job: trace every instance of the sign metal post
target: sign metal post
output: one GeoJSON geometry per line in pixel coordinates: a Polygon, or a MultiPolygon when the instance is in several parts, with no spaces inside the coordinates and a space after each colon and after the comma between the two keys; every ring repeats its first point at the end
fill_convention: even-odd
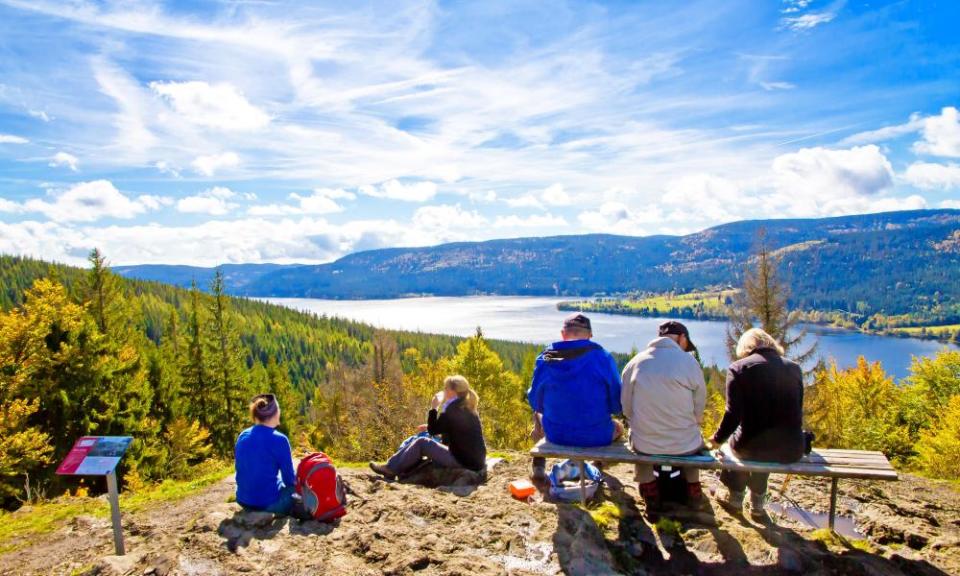
{"type": "Polygon", "coordinates": [[[125,554],[119,503],[119,491],[115,468],[132,441],[132,437],[104,436],[98,437],[86,436],[77,440],[74,446],[57,469],[57,474],[66,475],[82,475],[105,476],[108,490],[108,498],[110,503],[114,542],[116,555],[121,556],[125,554]]]}
{"type": "Polygon", "coordinates": [[[119,503],[119,494],[115,470],[111,470],[106,476],[108,491],[108,497],[110,502],[114,541],[116,555],[121,556],[125,555],[119,503]]]}

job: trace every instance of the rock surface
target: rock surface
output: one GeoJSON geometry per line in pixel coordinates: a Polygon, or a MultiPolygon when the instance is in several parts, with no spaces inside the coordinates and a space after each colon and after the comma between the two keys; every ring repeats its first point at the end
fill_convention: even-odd
{"type": "MultiPolygon", "coordinates": [[[[80,518],[66,523],[56,532],[32,539],[25,547],[0,556],[0,574],[139,574],[164,576],[226,574],[467,575],[631,574],[635,575],[700,574],[931,575],[960,574],[960,495],[953,486],[905,475],[900,483],[842,481],[840,513],[855,516],[857,528],[867,539],[856,547],[839,539],[816,540],[812,529],[776,514],[765,525],[728,513],[709,499],[707,510],[693,511],[670,506],[662,515],[681,523],[680,534],[663,533],[647,521],[628,466],[612,466],[606,471],[625,483],[611,482],[597,496],[612,503],[596,519],[576,505],[551,503],[538,494],[525,503],[510,498],[506,484],[529,473],[529,459],[518,453],[489,472],[485,484],[469,483],[478,479],[432,473],[420,480],[436,487],[384,480],[364,469],[340,469],[351,495],[347,515],[334,524],[300,522],[267,514],[245,512],[229,500],[236,486],[229,479],[186,499],[123,517],[129,556],[113,558],[110,526],[98,519],[80,518]]],[[[828,504],[828,482],[821,479],[791,479],[788,496],[811,512],[824,512],[828,504]]],[[[773,477],[774,502],[783,502],[776,494],[784,479],[773,477]]],[[[716,484],[715,475],[703,473],[707,488],[716,484]]]]}

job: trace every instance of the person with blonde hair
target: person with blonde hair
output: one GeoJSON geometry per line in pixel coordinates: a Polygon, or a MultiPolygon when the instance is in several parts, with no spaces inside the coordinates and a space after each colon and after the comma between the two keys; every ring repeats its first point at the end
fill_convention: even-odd
{"type": "Polygon", "coordinates": [[[245,508],[285,515],[291,514],[295,507],[294,489],[296,476],[293,465],[291,447],[287,436],[275,429],[280,425],[280,407],[274,394],[262,394],[255,397],[250,404],[250,415],[254,424],[240,433],[235,444],[236,492],[236,501],[245,508]]]}
{"type": "MultiPolygon", "coordinates": [[[[803,393],[803,375],[799,365],[783,356],[785,350],[770,334],[758,328],[748,329],[739,339],[736,348],[738,360],[729,366],[726,385],[726,410],[712,441],[719,445],[729,440],[729,447],[736,457],[747,460],[787,463],[798,461],[804,454],[804,437],[802,427],[803,393]]],[[[766,519],[764,508],[769,474],[723,470],[719,478],[727,488],[727,493],[719,503],[736,512],[741,512],[746,488],[750,490],[751,515],[758,520],[766,519]]]]}
{"type": "Polygon", "coordinates": [[[442,467],[451,468],[465,468],[475,471],[484,470],[486,463],[486,449],[481,423],[478,412],[479,398],[465,377],[458,375],[445,377],[443,389],[432,398],[427,424],[419,426],[418,432],[426,432],[427,435],[417,436],[405,442],[397,452],[384,464],[370,462],[370,468],[375,472],[390,479],[406,474],[418,466],[425,458],[442,467]],[[433,436],[441,436],[441,441],[434,440],[433,436]]]}

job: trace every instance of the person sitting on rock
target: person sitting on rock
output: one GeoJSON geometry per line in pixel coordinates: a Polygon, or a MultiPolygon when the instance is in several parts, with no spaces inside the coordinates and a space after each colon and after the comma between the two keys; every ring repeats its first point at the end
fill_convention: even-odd
{"type": "MultiPolygon", "coordinates": [[[[718,429],[712,439],[717,445],[729,440],[729,446],[735,456],[748,460],[787,463],[795,462],[804,456],[805,441],[802,429],[803,391],[802,371],[799,365],[783,356],[784,351],[774,338],[761,329],[753,328],[745,332],[739,339],[736,349],[738,360],[729,366],[726,387],[726,409],[718,429]]],[[[758,520],[766,519],[764,508],[769,473],[722,470],[720,480],[727,488],[727,494],[719,500],[724,507],[738,513],[742,510],[746,487],[750,489],[751,515],[758,520]]]]}
{"type": "Polygon", "coordinates": [[[389,479],[409,473],[423,462],[424,458],[443,468],[464,468],[478,472],[484,470],[486,465],[486,448],[478,410],[479,398],[465,377],[455,374],[444,379],[444,388],[433,397],[427,423],[418,427],[418,432],[426,432],[430,435],[416,437],[404,443],[400,449],[383,464],[371,462],[370,467],[373,471],[389,479]],[[441,436],[441,441],[434,440],[433,436],[441,436]]]}
{"type": "Polygon", "coordinates": [[[290,443],[286,435],[276,430],[280,423],[280,408],[274,394],[263,394],[255,397],[250,405],[250,414],[254,424],[240,433],[235,444],[236,490],[236,501],[246,509],[269,512],[280,515],[289,515],[294,508],[296,475],[294,470],[290,443]]]}
{"type": "MultiPolygon", "coordinates": [[[[704,445],[700,427],[706,403],[706,387],[701,366],[690,353],[696,350],[686,327],[681,322],[669,321],[659,325],[659,337],[653,340],[626,365],[622,374],[622,404],[629,423],[631,446],[637,453],[651,455],[691,455],[700,452],[704,445]]],[[[649,512],[657,509],[660,496],[652,464],[636,464],[635,469],[640,492],[649,512]]],[[[703,499],[698,468],[682,468],[687,484],[687,498],[690,505],[699,505],[703,499]]]]}
{"type": "MultiPolygon", "coordinates": [[[[538,356],[527,398],[534,413],[534,439],[545,436],[548,442],[567,446],[586,447],[606,446],[616,441],[623,436],[623,425],[611,417],[622,412],[620,375],[613,357],[597,343],[591,341],[592,333],[591,321],[585,315],[577,313],[565,318],[561,332],[562,340],[554,343],[538,356]]],[[[533,475],[536,480],[545,479],[545,461],[541,458],[534,458],[533,475]]]]}

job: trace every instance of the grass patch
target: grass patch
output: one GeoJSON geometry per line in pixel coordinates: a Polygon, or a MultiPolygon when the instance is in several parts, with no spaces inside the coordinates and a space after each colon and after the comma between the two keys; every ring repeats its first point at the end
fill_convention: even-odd
{"type": "Polygon", "coordinates": [[[659,534],[673,536],[677,537],[681,535],[683,528],[681,522],[665,517],[661,517],[654,525],[654,527],[659,534]]]}
{"type": "Polygon", "coordinates": [[[632,314],[647,316],[661,316],[681,313],[700,318],[726,318],[726,299],[736,294],[735,289],[709,292],[696,292],[676,294],[663,294],[640,297],[608,298],[562,302],[559,309],[632,314]]]}
{"type": "Polygon", "coordinates": [[[843,547],[858,550],[867,553],[875,553],[876,551],[872,545],[865,539],[850,540],[838,534],[827,528],[823,528],[812,531],[809,538],[814,541],[820,542],[828,546],[843,547]]]}
{"type": "MultiPolygon", "coordinates": [[[[29,536],[52,532],[68,521],[79,516],[109,517],[110,507],[105,498],[85,498],[63,497],[54,501],[24,507],[14,512],[0,512],[0,553],[10,552],[27,544],[29,536]]],[[[227,477],[233,470],[233,463],[211,461],[198,466],[193,477],[185,480],[166,480],[156,485],[150,486],[136,493],[121,493],[121,512],[134,512],[158,503],[178,500],[195,493],[227,477]]]]}
{"type": "Polygon", "coordinates": [[[347,469],[365,469],[369,467],[369,462],[363,461],[343,461],[332,459],[333,464],[336,468],[347,469]]]}
{"type": "Polygon", "coordinates": [[[904,334],[912,336],[925,336],[950,337],[960,331],[960,324],[954,324],[952,325],[929,326],[913,327],[906,327],[894,328],[890,330],[891,332],[904,334]]]}
{"type": "Polygon", "coordinates": [[[604,501],[596,508],[591,510],[585,509],[600,529],[606,529],[618,524],[622,514],[620,508],[615,503],[608,501],[604,501]]]}
{"type": "Polygon", "coordinates": [[[515,454],[507,452],[499,451],[492,451],[487,454],[487,459],[494,458],[500,458],[506,463],[510,463],[512,460],[515,454]]]}

